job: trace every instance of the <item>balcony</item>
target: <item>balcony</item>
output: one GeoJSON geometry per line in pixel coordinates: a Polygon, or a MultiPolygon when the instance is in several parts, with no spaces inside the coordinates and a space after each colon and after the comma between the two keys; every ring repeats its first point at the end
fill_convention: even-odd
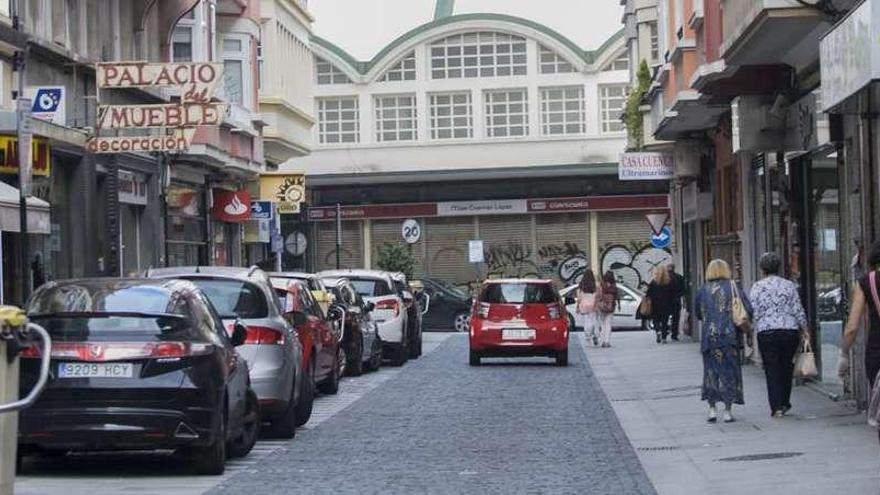
{"type": "MultiPolygon", "coordinates": [[[[729,65],[771,65],[782,64],[791,66],[798,70],[806,67],[819,58],[819,38],[832,26],[829,18],[817,9],[806,7],[795,0],[722,0],[724,38],[721,50],[724,57],[729,65]]],[[[852,4],[855,0],[837,3],[852,4]]]]}

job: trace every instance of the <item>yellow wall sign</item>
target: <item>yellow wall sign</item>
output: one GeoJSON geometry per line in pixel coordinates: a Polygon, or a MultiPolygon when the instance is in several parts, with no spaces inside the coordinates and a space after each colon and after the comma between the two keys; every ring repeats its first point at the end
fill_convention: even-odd
{"type": "Polygon", "coordinates": [[[301,174],[263,174],[260,178],[260,199],[264,201],[271,201],[276,203],[279,214],[296,214],[300,212],[300,207],[305,198],[305,177],[301,174]]]}
{"type": "MultiPolygon", "coordinates": [[[[32,141],[32,169],[33,175],[47,177],[50,175],[51,163],[51,157],[49,141],[44,138],[34,137],[32,141]]],[[[4,136],[0,135],[0,173],[5,174],[18,174],[18,141],[16,137],[12,136],[4,136]]]]}

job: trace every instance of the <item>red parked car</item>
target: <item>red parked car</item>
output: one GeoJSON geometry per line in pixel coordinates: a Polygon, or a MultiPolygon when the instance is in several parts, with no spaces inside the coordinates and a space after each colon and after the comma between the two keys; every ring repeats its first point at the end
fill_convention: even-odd
{"type": "Polygon", "coordinates": [[[555,358],[557,366],[568,366],[569,323],[566,310],[552,281],[527,279],[487,280],[483,285],[473,305],[470,324],[470,366],[480,365],[481,358],[493,357],[547,356],[555,358]]]}
{"type": "Polygon", "coordinates": [[[331,315],[325,315],[306,283],[302,280],[271,278],[272,284],[284,308],[284,317],[294,326],[302,348],[303,356],[302,364],[303,388],[297,416],[300,425],[305,424],[311,415],[313,397],[316,388],[324,394],[337,394],[339,386],[339,382],[344,372],[346,359],[340,343],[342,339],[341,328],[337,321],[341,315],[331,309],[331,315]]]}

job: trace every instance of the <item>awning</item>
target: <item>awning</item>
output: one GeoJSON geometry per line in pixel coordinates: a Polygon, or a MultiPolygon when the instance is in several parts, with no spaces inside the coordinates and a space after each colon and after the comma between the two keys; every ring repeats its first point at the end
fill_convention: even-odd
{"type": "MultiPolygon", "coordinates": [[[[15,232],[20,232],[19,197],[19,189],[0,181],[0,231],[15,232]]],[[[27,225],[29,234],[51,234],[50,215],[50,206],[48,202],[30,196],[27,200],[27,225]]]]}

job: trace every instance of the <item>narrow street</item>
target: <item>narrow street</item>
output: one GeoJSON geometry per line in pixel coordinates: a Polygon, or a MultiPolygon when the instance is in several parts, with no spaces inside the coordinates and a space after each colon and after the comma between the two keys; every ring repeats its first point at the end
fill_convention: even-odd
{"type": "Polygon", "coordinates": [[[491,360],[477,369],[467,366],[467,336],[460,334],[426,334],[425,355],[401,368],[391,368],[344,382],[338,397],[321,397],[316,403],[316,415],[292,442],[261,441],[247,459],[231,462],[225,477],[191,477],[172,455],[143,455],[68,456],[64,459],[42,459],[29,467],[41,474],[19,477],[16,493],[33,494],[63,491],[68,495],[114,493],[199,493],[214,488],[213,493],[412,493],[537,493],[646,494],[654,491],[591,370],[576,338],[571,341],[571,364],[561,369],[542,359],[491,360]]]}

